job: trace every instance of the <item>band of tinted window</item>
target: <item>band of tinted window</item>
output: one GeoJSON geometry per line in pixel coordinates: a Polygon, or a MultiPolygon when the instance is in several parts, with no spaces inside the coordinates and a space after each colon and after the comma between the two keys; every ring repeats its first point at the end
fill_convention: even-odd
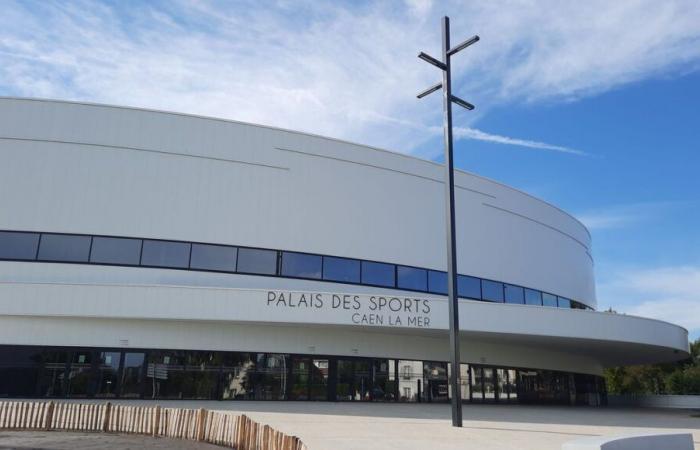
{"type": "MultiPolygon", "coordinates": [[[[0,260],[72,263],[148,267],[272,276],[364,285],[443,295],[447,294],[447,277],[445,272],[396,264],[297,252],[203,243],[109,236],[15,231],[0,231],[0,260]]],[[[458,275],[458,295],[462,298],[494,302],[593,310],[582,303],[530,288],[464,275],[458,275]]]]}

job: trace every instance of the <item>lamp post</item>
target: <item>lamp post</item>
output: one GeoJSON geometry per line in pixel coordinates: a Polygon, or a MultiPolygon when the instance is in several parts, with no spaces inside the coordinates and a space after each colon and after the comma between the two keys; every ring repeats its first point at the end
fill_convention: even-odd
{"type": "Polygon", "coordinates": [[[455,241],[456,239],[453,152],[452,115],[452,102],[469,110],[473,110],[475,106],[453,95],[451,91],[451,56],[477,42],[480,38],[476,35],[454,47],[450,47],[449,17],[444,17],[442,21],[442,61],[422,52],[417,57],[442,70],[442,81],[418,94],[419,99],[424,97],[442,88],[443,92],[443,110],[445,165],[445,205],[446,215],[447,259],[449,318],[449,326],[451,373],[450,382],[452,393],[451,405],[452,409],[452,425],[456,427],[462,427],[459,334],[459,323],[457,281],[457,262],[455,241]]]}

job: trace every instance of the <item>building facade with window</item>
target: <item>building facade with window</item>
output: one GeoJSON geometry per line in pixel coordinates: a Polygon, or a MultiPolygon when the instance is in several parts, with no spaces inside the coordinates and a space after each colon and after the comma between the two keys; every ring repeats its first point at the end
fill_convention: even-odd
{"type": "MultiPolygon", "coordinates": [[[[402,401],[445,401],[450,397],[448,353],[442,166],[425,160],[319,136],[230,121],[139,109],[45,100],[1,98],[0,109],[0,396],[259,400],[402,401]]],[[[596,311],[590,234],[582,224],[560,209],[500,183],[461,171],[456,174],[457,232],[463,401],[580,404],[604,403],[603,368],[610,366],[678,360],[688,355],[687,331],[681,327],[656,320],[596,311]]]]}

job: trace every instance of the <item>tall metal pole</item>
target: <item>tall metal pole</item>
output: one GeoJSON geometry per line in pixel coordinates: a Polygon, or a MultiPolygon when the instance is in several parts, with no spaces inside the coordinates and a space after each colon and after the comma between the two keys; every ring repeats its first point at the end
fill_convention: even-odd
{"type": "Polygon", "coordinates": [[[451,405],[452,411],[452,425],[456,427],[462,427],[462,416],[460,371],[459,320],[457,286],[457,272],[456,239],[454,179],[453,154],[451,79],[451,59],[448,53],[450,49],[450,38],[449,17],[444,17],[442,23],[442,39],[443,60],[446,67],[443,71],[443,102],[444,124],[445,170],[445,200],[447,249],[447,261],[449,317],[449,331],[451,371],[450,382],[452,393],[451,405]]]}
{"type": "Polygon", "coordinates": [[[450,38],[449,17],[444,17],[442,23],[442,62],[423,52],[419,53],[418,57],[443,71],[442,82],[432,86],[420,93],[417,97],[422,98],[442,88],[443,92],[444,134],[445,160],[445,200],[447,259],[449,320],[450,358],[451,367],[450,382],[452,394],[451,404],[452,412],[452,425],[456,427],[462,427],[461,382],[459,336],[459,310],[457,284],[457,271],[454,176],[453,152],[452,115],[452,101],[468,110],[474,110],[474,105],[459,98],[452,94],[451,79],[451,56],[479,41],[479,37],[475,36],[462,42],[454,47],[450,47],[450,38]]]}

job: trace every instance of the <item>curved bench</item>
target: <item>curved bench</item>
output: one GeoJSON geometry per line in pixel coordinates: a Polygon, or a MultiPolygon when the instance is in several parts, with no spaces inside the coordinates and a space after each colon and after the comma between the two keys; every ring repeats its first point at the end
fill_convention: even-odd
{"type": "Polygon", "coordinates": [[[624,435],[586,438],[568,442],[562,445],[562,450],[694,450],[694,445],[691,433],[675,433],[667,434],[649,433],[647,434],[624,435]]]}

